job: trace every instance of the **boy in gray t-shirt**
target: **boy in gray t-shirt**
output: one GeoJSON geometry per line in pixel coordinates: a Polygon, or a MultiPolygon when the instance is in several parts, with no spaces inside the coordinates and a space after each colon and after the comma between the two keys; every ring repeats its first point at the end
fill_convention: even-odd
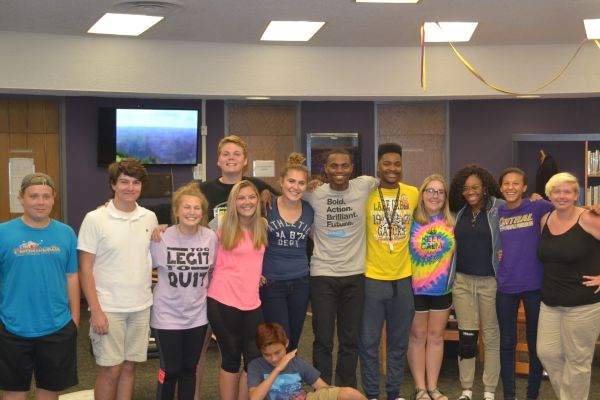
{"type": "Polygon", "coordinates": [[[350,154],[342,150],[337,150],[330,153],[326,160],[325,171],[329,183],[321,186],[311,193],[306,194],[305,198],[313,208],[315,212],[313,227],[314,249],[311,261],[310,293],[313,315],[313,331],[315,338],[313,346],[313,364],[321,373],[324,381],[331,385],[333,376],[332,354],[333,340],[337,317],[339,322],[338,339],[340,349],[337,361],[335,385],[356,387],[356,370],[358,359],[358,338],[364,295],[365,247],[365,206],[370,193],[378,184],[378,179],[371,177],[363,176],[350,180],[353,168],[350,154]]]}

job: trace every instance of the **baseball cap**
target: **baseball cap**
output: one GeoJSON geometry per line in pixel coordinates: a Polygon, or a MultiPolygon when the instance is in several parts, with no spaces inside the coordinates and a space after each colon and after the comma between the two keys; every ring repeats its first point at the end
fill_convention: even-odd
{"type": "Polygon", "coordinates": [[[43,173],[35,173],[29,174],[23,178],[21,185],[21,192],[24,192],[26,188],[35,185],[46,185],[51,187],[55,192],[55,185],[51,177],[43,173]]]}

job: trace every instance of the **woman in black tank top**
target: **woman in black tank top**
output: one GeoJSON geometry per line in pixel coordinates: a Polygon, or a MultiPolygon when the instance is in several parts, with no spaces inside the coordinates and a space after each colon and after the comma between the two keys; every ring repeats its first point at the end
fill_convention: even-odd
{"type": "Polygon", "coordinates": [[[542,302],[539,320],[537,345],[538,356],[548,373],[555,393],[560,400],[581,399],[588,399],[591,374],[591,367],[596,341],[600,333],[600,216],[595,212],[591,212],[576,206],[579,193],[579,185],[576,177],[567,173],[560,173],[553,176],[546,185],[546,193],[556,209],[542,218],[542,234],[538,249],[538,256],[545,266],[542,284],[542,302]]]}

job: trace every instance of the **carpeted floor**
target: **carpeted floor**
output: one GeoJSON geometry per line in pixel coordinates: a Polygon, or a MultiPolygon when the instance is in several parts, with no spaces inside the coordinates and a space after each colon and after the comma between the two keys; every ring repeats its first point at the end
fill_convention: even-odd
{"type": "MultiPolygon", "coordinates": [[[[80,384],[72,388],[64,393],[93,389],[96,367],[90,351],[89,341],[87,333],[89,328],[87,311],[83,311],[79,339],[78,367],[80,384]]],[[[158,359],[152,359],[138,365],[135,393],[135,399],[144,400],[154,399],[156,391],[156,379],[158,368],[158,359]]],[[[460,394],[460,385],[458,379],[457,360],[451,354],[457,350],[450,344],[442,368],[439,384],[440,389],[452,400],[456,399],[460,394]]],[[[201,391],[201,398],[206,400],[219,399],[217,373],[218,375],[218,350],[214,341],[208,349],[207,360],[201,391]]],[[[307,317],[299,351],[301,357],[310,362],[311,358],[312,337],[311,318],[307,317]]],[[[600,399],[600,352],[597,348],[589,400],[600,399]]],[[[556,399],[548,379],[543,380],[539,400],[551,400],[556,399]]],[[[407,367],[404,380],[402,384],[402,395],[408,399],[414,387],[407,367]]],[[[477,380],[474,389],[474,400],[481,399],[482,394],[481,375],[481,365],[478,365],[477,380]]],[[[524,399],[527,381],[525,377],[517,377],[517,396],[524,399]]],[[[497,398],[502,400],[502,391],[500,383],[497,392],[497,398]]],[[[382,394],[384,390],[382,381],[382,394]]],[[[382,399],[386,398],[382,395],[382,399]]]]}

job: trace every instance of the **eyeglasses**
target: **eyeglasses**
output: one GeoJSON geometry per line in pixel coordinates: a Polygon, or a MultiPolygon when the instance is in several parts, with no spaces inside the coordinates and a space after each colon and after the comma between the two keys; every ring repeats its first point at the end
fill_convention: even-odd
{"type": "Polygon", "coordinates": [[[445,196],[446,193],[444,189],[441,189],[437,190],[432,188],[428,188],[423,191],[425,192],[432,196],[436,196],[434,195],[441,196],[445,196]]]}
{"type": "Polygon", "coordinates": [[[477,191],[481,189],[483,187],[480,185],[475,185],[471,186],[467,186],[463,187],[463,193],[466,193],[470,191],[477,191]]]}

